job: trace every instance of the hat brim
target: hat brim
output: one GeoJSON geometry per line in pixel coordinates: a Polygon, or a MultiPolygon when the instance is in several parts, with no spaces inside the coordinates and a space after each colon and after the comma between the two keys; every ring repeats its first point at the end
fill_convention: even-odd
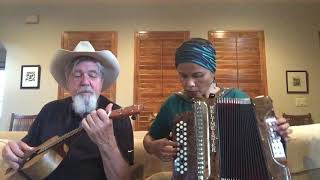
{"type": "Polygon", "coordinates": [[[120,67],[116,57],[110,51],[106,50],[99,51],[93,52],[77,52],[61,49],[56,52],[56,53],[53,58],[52,62],[50,66],[50,71],[52,75],[59,85],[68,90],[67,86],[67,82],[65,74],[65,67],[71,62],[69,61],[74,61],[77,57],[84,56],[88,56],[93,58],[98,62],[104,67],[102,91],[106,89],[112,85],[116,80],[118,76],[120,67]]]}

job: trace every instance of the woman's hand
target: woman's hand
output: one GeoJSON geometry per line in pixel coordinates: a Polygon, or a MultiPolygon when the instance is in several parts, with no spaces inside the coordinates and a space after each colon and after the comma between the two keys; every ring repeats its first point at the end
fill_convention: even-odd
{"type": "Polygon", "coordinates": [[[151,149],[152,154],[153,154],[163,161],[168,162],[168,161],[172,161],[176,155],[177,151],[177,143],[167,139],[168,138],[163,138],[161,139],[155,140],[152,142],[151,149]]]}
{"type": "Polygon", "coordinates": [[[277,118],[277,131],[286,141],[291,137],[288,135],[292,133],[292,131],[293,130],[289,129],[290,125],[286,119],[282,117],[281,118],[277,118]]]}

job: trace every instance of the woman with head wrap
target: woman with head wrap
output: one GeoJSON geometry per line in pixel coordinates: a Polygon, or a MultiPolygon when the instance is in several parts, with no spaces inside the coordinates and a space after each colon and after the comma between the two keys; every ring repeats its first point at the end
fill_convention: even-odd
{"type": "MultiPolygon", "coordinates": [[[[144,145],[147,152],[155,155],[163,161],[172,161],[176,153],[177,143],[174,142],[167,139],[171,131],[173,125],[172,121],[177,114],[188,111],[192,111],[192,101],[189,99],[196,98],[206,98],[220,94],[220,96],[230,98],[244,98],[248,97],[245,93],[237,89],[232,88],[230,89],[218,88],[215,80],[216,62],[216,54],[215,50],[210,42],[204,39],[198,38],[194,38],[184,42],[177,50],[175,57],[175,64],[184,92],[172,94],[163,104],[152,125],[148,133],[144,139],[144,145]]],[[[278,131],[284,138],[288,137],[289,130],[288,129],[289,125],[284,118],[278,118],[278,131]]]]}

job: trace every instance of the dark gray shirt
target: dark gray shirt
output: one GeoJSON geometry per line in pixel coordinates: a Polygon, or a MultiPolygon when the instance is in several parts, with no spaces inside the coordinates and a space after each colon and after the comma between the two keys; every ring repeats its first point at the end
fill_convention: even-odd
{"type": "MultiPolygon", "coordinates": [[[[102,161],[98,148],[90,139],[84,131],[79,135],[74,137],[65,143],[69,145],[69,150],[65,157],[56,170],[51,173],[46,179],[51,180],[69,180],[73,179],[82,180],[95,180],[106,179],[102,161]]],[[[36,119],[30,128],[28,134],[21,140],[32,146],[38,146],[50,138],[57,135],[60,136],[65,134],[79,127],[82,118],[73,112],[71,97],[60,100],[52,101],[44,106],[38,115],[36,119]]],[[[125,118],[113,121],[114,132],[118,146],[123,157],[129,164],[133,164],[133,135],[131,123],[129,118],[125,118]]],[[[98,100],[98,108],[105,108],[111,101],[101,95],[98,100]]],[[[121,107],[113,103],[113,109],[117,109],[121,107]]]]}

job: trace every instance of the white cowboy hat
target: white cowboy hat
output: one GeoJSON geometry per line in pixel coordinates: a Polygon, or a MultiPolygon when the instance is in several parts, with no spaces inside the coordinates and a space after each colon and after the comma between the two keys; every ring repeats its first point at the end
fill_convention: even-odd
{"type": "Polygon", "coordinates": [[[67,89],[67,83],[65,75],[65,67],[78,57],[83,56],[88,56],[94,58],[98,62],[104,67],[103,77],[104,81],[102,86],[102,90],[104,90],[112,85],[118,76],[120,67],[116,57],[114,56],[112,52],[108,50],[96,51],[90,43],[89,41],[80,41],[77,45],[73,51],[62,49],[58,50],[54,56],[50,66],[50,71],[52,75],[59,85],[66,89],[67,89]]]}

